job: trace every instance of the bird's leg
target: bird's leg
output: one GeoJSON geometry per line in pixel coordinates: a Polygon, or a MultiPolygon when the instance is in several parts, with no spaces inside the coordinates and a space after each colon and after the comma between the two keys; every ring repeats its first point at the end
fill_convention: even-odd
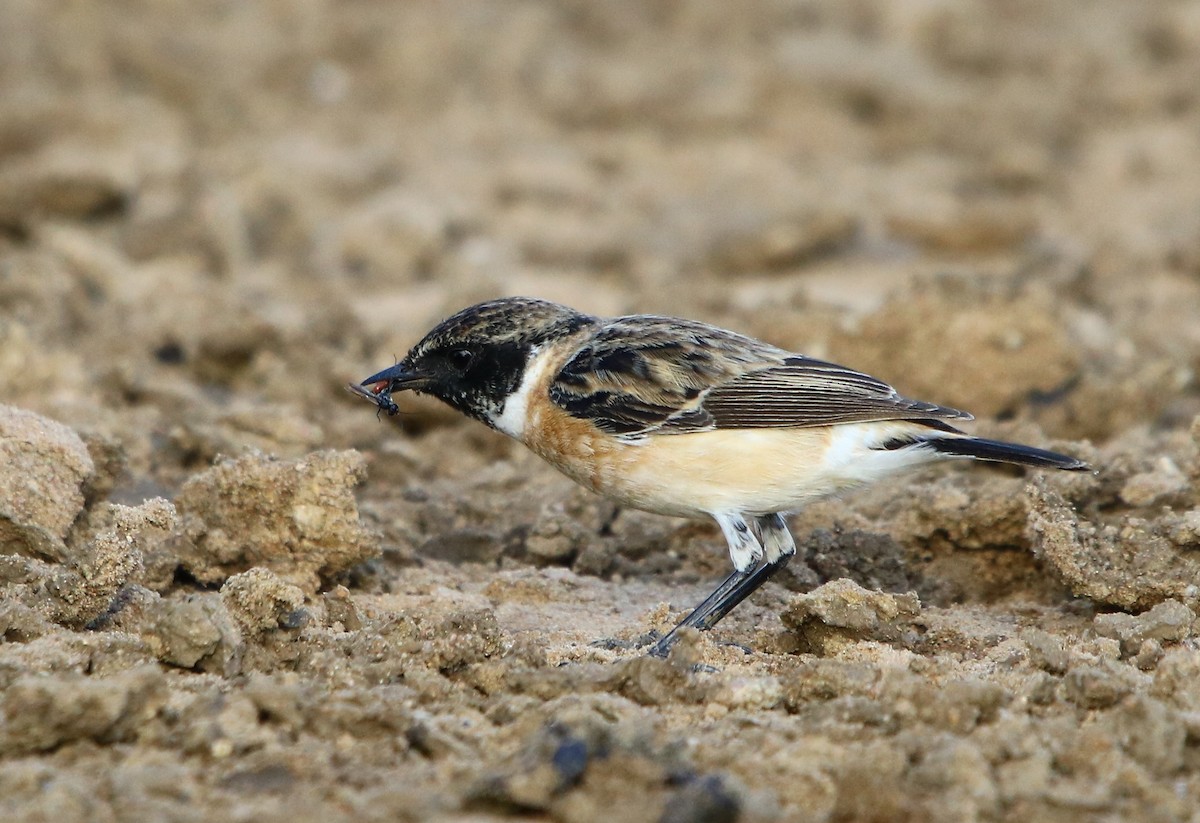
{"type": "Polygon", "coordinates": [[[665,658],[676,641],[678,632],[684,627],[693,627],[703,631],[715,624],[716,620],[709,620],[710,616],[726,597],[745,580],[750,577],[750,573],[742,572],[735,570],[703,601],[677,625],[653,645],[647,653],[651,656],[665,658]]]}
{"type": "Polygon", "coordinates": [[[796,552],[796,547],[785,520],[779,513],[756,518],[756,524],[761,532],[765,555],[763,562],[749,574],[742,575],[741,579],[726,588],[735,575],[733,575],[712,595],[703,602],[681,625],[692,625],[701,630],[706,630],[712,627],[786,565],[796,552]],[[707,607],[705,614],[696,615],[707,607]]]}
{"type": "MultiPolygon", "coordinates": [[[[782,515],[775,514],[756,517],[756,524],[761,534],[765,554],[763,562],[752,572],[724,591],[725,584],[713,595],[722,594],[710,607],[708,612],[692,624],[703,631],[712,627],[786,565],[796,552],[795,542],[782,515]]],[[[711,595],[688,619],[692,618],[712,599],[711,595]]]]}
{"type": "Polygon", "coordinates": [[[730,545],[730,553],[737,567],[739,560],[747,565],[741,569],[736,568],[717,588],[674,628],[651,648],[647,654],[658,657],[666,657],[681,628],[693,627],[703,631],[710,629],[786,564],[795,553],[795,544],[781,515],[775,514],[756,518],[756,524],[762,533],[764,542],[759,542],[744,519],[737,515],[722,515],[716,518],[730,545]],[[764,554],[764,543],[766,559],[756,568],[752,567],[764,554]]]}
{"type": "Polygon", "coordinates": [[[796,554],[796,544],[784,518],[780,513],[755,517],[755,521],[760,531],[766,562],[773,563],[786,564],[787,560],[796,554]]]}

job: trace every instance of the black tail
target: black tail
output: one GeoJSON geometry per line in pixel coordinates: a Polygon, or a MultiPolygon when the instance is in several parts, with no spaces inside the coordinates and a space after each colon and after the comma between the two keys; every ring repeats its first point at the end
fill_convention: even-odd
{"type": "Polygon", "coordinates": [[[922,442],[943,454],[970,457],[982,460],[1017,464],[1040,468],[1051,468],[1077,471],[1091,468],[1084,462],[1068,456],[1037,448],[1001,441],[972,437],[940,437],[923,438],[922,442]]]}

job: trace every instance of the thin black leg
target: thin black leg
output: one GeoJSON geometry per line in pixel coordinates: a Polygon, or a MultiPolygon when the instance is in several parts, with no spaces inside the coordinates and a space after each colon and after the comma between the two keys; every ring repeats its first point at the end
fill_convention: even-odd
{"type": "Polygon", "coordinates": [[[734,572],[674,628],[651,647],[647,654],[665,659],[676,640],[680,628],[693,627],[703,631],[711,629],[733,609],[787,564],[792,555],[785,555],[773,563],[764,562],[751,572],[734,572]]]}
{"type": "Polygon", "coordinates": [[[712,606],[710,612],[697,619],[695,626],[701,630],[709,630],[738,605],[766,582],[788,563],[791,555],[782,557],[774,563],[765,562],[732,589],[728,595],[712,606]]]}

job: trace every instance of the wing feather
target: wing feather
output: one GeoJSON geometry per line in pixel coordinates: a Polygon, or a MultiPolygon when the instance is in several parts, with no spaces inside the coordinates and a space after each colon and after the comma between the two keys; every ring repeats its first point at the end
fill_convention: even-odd
{"type": "Polygon", "coordinates": [[[550,384],[550,399],[573,416],[592,421],[601,430],[632,439],[652,433],[678,434],[716,429],[810,427],[844,423],[906,419],[923,421],[936,428],[952,429],[944,420],[971,420],[966,412],[904,398],[880,379],[827,362],[791,353],[747,337],[696,322],[648,316],[620,318],[605,325],[572,356],[550,384]]]}
{"type": "Polygon", "coordinates": [[[971,416],[965,412],[903,397],[887,384],[866,374],[815,359],[792,355],[781,365],[744,374],[726,383],[714,387],[703,397],[703,407],[711,416],[716,428],[807,427],[845,423],[890,420],[968,420],[971,416]]]}

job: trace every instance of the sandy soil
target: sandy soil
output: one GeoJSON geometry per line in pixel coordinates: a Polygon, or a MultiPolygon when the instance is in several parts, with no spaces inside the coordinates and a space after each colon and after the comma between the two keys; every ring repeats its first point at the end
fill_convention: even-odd
{"type": "Polygon", "coordinates": [[[1196,821],[1200,808],[1200,218],[1200,2],[1055,2],[437,2],[149,0],[86,3],[8,0],[0,5],[0,796],[0,820],[15,821],[255,820],[856,821],[1196,821]],[[381,420],[342,387],[388,364],[447,312],[499,294],[536,294],[600,314],[650,310],[702,318],[875,373],[912,395],[976,412],[976,431],[1058,448],[1093,461],[1098,473],[1066,476],[954,465],[812,508],[791,519],[806,556],[707,636],[689,635],[668,662],[589,644],[666,629],[728,570],[716,528],[619,509],[576,488],[514,444],[423,399],[401,399],[405,415],[381,420]]]}

